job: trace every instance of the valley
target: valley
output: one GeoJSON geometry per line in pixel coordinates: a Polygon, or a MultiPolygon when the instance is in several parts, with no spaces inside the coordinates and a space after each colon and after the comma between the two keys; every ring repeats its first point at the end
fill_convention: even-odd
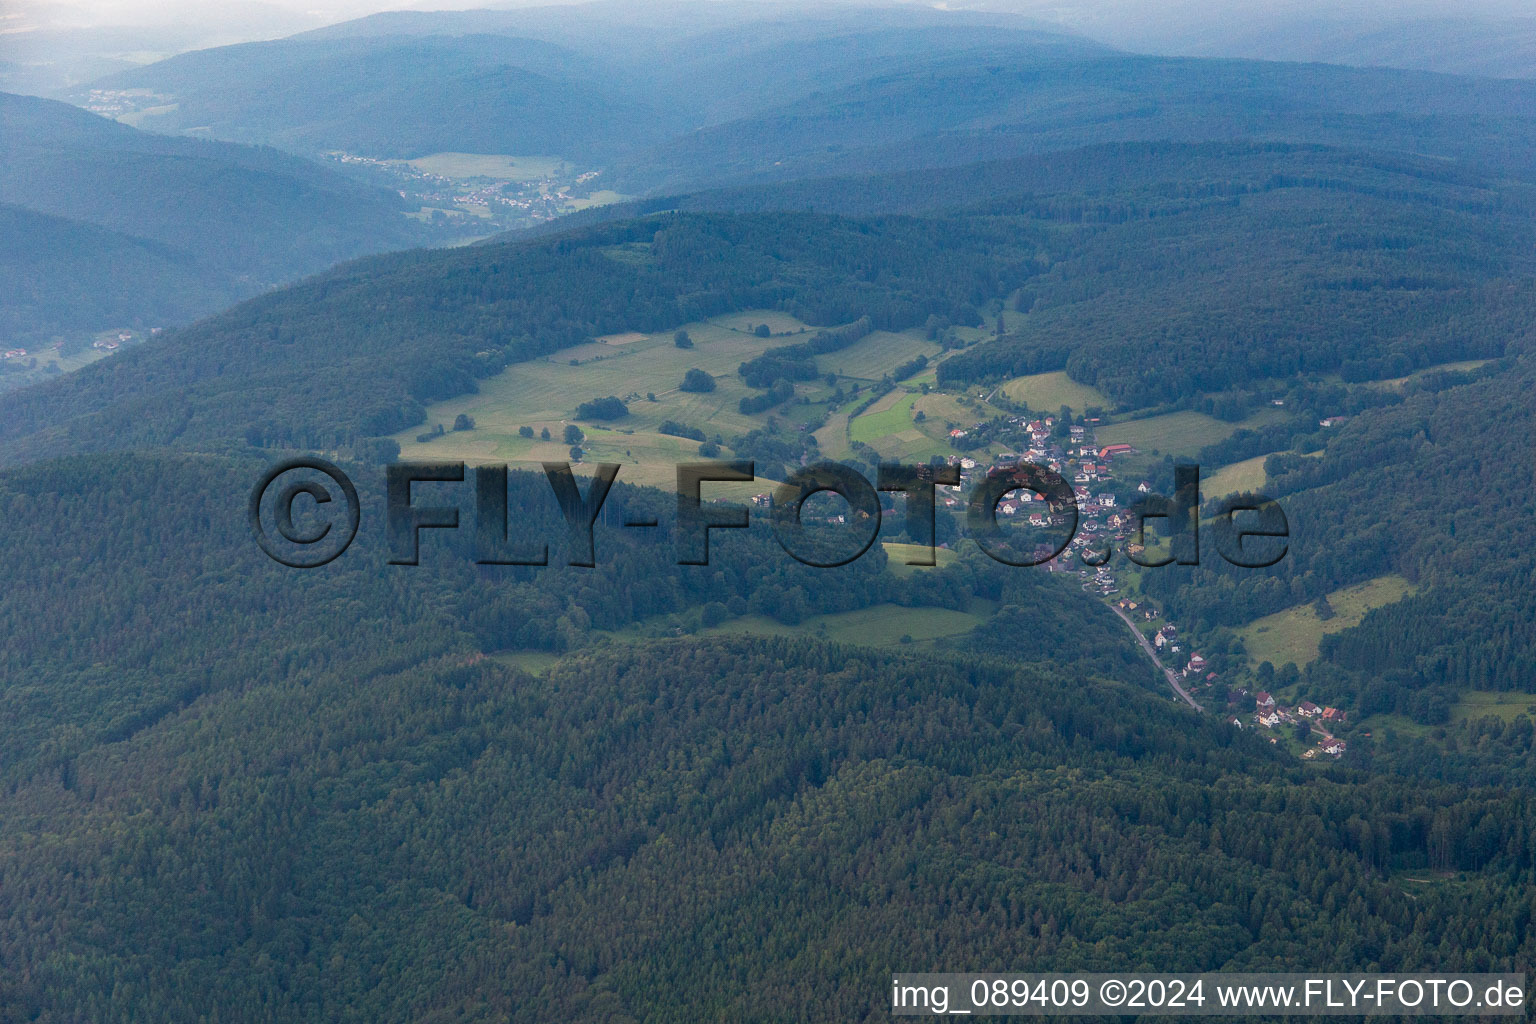
{"type": "MultiPolygon", "coordinates": [[[[895,971],[1525,973],[1536,963],[1536,552],[1521,542],[1536,519],[1536,81],[1278,59],[1310,37],[1317,52],[1372,55],[1431,38],[1427,29],[1328,42],[1336,22],[1305,0],[1269,46],[1236,11],[1208,11],[1211,39],[1249,40],[1233,60],[1113,48],[1050,20],[945,4],[591,3],[302,16],[310,31],[189,50],[202,29],[164,30],[165,60],[110,49],[143,33],[7,26],[0,57],[60,48],[48,64],[0,65],[4,81],[53,81],[59,98],[0,97],[0,1022],[410,1022],[870,1021],[885,1019],[895,971]],[[871,483],[892,463],[925,468],[868,503],[780,488],[827,461],[871,483]],[[681,463],[750,461],[754,479],[706,483],[700,513],[746,512],[706,529],[674,494],[681,463]],[[552,464],[619,472],[589,520],[552,464]],[[412,482],[400,462],[448,465],[412,482]],[[507,468],[456,480],[458,464],[507,468]]],[[[1472,0],[1451,37],[1488,40],[1491,65],[1520,67],[1514,22],[1496,47],[1472,0]]],[[[1482,66],[1454,53],[1379,64],[1482,66]]]]}

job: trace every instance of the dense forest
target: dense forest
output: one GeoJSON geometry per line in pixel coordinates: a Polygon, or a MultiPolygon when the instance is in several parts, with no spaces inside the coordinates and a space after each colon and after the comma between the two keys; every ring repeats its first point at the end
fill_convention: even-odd
{"type": "Polygon", "coordinates": [[[643,102],[591,84],[599,75],[597,66],[565,48],[524,38],[479,34],[413,37],[294,38],[199,50],[93,82],[95,89],[145,89],[176,100],[142,121],[147,130],[174,132],[194,128],[231,141],[266,144],[307,155],[338,150],[377,157],[412,158],[440,152],[558,154],[569,159],[591,159],[653,138],[668,122],[643,102]],[[444,110],[459,111],[456,117],[441,117],[444,110]]]}
{"type": "MultiPolygon", "coordinates": [[[[238,517],[239,489],[261,462],[166,456],[42,464],[1,478],[6,551],[20,556],[3,599],[10,689],[0,803],[0,943],[9,966],[0,996],[9,1019],[198,1020],[259,1012],[270,1019],[696,1019],[700,1013],[752,1017],[771,995],[796,1020],[869,1019],[890,970],[1002,961],[1091,970],[1154,962],[1160,969],[1507,969],[1528,959],[1534,831],[1529,797],[1296,765],[1261,741],[1149,693],[1146,668],[1123,635],[1096,625],[1097,669],[1077,662],[1072,640],[1102,607],[1009,575],[997,594],[1013,603],[981,649],[894,656],[800,640],[655,640],[587,648],[532,676],[481,653],[508,641],[492,610],[522,593],[517,622],[591,609],[595,625],[623,623],[637,612],[602,602],[624,592],[656,612],[671,588],[685,605],[719,592],[751,593],[753,572],[776,562],[743,533],[696,579],[646,564],[666,544],[603,535],[606,570],[508,570],[522,578],[480,576],[450,543],[430,545],[420,567],[383,573],[377,523],[365,521],[358,549],[325,570],[300,574],[260,562],[238,517]],[[1405,886],[1396,872],[1458,871],[1456,886],[1405,886]],[[89,593],[54,565],[96,565],[89,593]]],[[[891,583],[875,568],[830,574],[806,593],[855,606],[891,583]]],[[[555,504],[532,493],[538,478],[512,478],[514,499],[552,525],[555,504]]]]}
{"type": "MultiPolygon", "coordinates": [[[[1531,337],[1511,339],[1522,354],[1507,366],[1492,364],[1473,374],[1430,375],[1399,401],[1351,417],[1319,458],[1283,453],[1267,459],[1272,492],[1283,498],[1294,536],[1287,557],[1270,570],[1236,572],[1209,558],[1197,569],[1149,577],[1148,588],[1186,620],[1209,627],[1237,625],[1385,573],[1397,573],[1416,585],[1413,595],[1367,614],[1359,627],[1323,638],[1322,658],[1306,670],[1307,689],[1356,708],[1360,714],[1393,711],[1427,724],[1443,725],[1457,690],[1529,690],[1536,667],[1536,614],[1529,585],[1536,563],[1529,548],[1511,539],[1536,511],[1536,472],[1528,443],[1533,430],[1531,337]]],[[[1525,768],[1524,782],[1536,781],[1525,768]]]]}

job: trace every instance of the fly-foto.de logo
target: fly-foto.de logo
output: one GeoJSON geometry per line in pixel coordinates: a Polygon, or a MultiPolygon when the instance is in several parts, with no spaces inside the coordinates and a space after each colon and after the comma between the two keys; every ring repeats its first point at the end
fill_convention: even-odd
{"type": "MultiPolygon", "coordinates": [[[[1258,494],[1228,500],[1202,525],[1198,466],[1175,466],[1173,495],[1147,494],[1120,514],[1115,536],[1079,540],[1080,508],[1074,489],[1060,474],[1041,464],[1021,462],[994,469],[971,485],[963,503],[964,535],[998,563],[1021,567],[1047,564],[1075,546],[1082,565],[1103,566],[1113,558],[1117,538],[1126,558],[1143,567],[1199,564],[1201,526],[1210,532],[1218,556],[1236,567],[1262,568],[1277,564],[1288,551],[1289,525],[1277,501],[1258,494]],[[999,509],[1011,495],[1024,495],[1040,510],[1029,517],[1029,527],[1000,519],[999,509]],[[1162,522],[1160,532],[1147,529],[1153,520],[1162,522]]],[[[881,492],[889,493],[905,515],[910,565],[935,566],[940,490],[961,486],[960,469],[953,466],[882,464],[873,483],[850,466],[826,461],[796,469],[767,496],[765,515],[780,546],[805,565],[828,568],[848,564],[863,555],[879,537],[883,515],[881,492]],[[807,501],[821,494],[836,495],[847,506],[835,514],[807,515],[807,501]]],[[[419,565],[423,530],[460,530],[471,520],[476,562],[487,565],[549,566],[549,538],[521,535],[515,520],[527,519],[509,504],[508,466],[405,462],[384,466],[385,524],[391,565],[419,565]],[[416,491],[417,485],[453,485],[454,504],[427,503],[416,491]]],[[[258,545],[274,560],[295,568],[316,568],[337,559],[354,541],[362,518],[358,491],[346,474],[327,460],[305,457],[274,464],[257,482],[247,504],[247,518],[258,545]]],[[[708,565],[712,532],[750,527],[752,513],[748,506],[709,499],[709,485],[750,483],[757,479],[751,461],[712,461],[677,465],[673,535],[678,565],[708,565]]],[[[600,462],[583,484],[565,461],[541,464],[565,527],[565,565],[597,566],[595,530],[621,466],[600,462]]],[[[625,528],[656,528],[658,519],[620,517],[625,528]]]]}

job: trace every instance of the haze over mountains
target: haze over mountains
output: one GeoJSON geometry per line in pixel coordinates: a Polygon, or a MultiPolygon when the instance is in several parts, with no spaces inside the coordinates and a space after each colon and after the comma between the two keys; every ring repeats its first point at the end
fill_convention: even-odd
{"type": "MultiPolygon", "coordinates": [[[[51,99],[0,93],[0,370],[0,485],[0,1021],[633,1021],[882,1019],[893,970],[1526,971],[1536,968],[1536,552],[1516,542],[1536,523],[1536,81],[1389,68],[1131,53],[1070,29],[1119,10],[1127,33],[1156,21],[1160,5],[994,10],[605,3],[571,8],[378,14],[299,35],[198,50],[86,83],[78,102],[117,105],[132,127],[51,99]],[[931,566],[922,523],[895,494],[856,560],[822,568],[791,558],[766,513],[777,481],[825,460],[872,480],[890,463],[953,465],[966,486],[940,489],[931,566]],[[360,492],[356,543],[324,567],[292,570],[261,553],[247,519],[253,483],[296,455],[335,462],[360,492]],[[983,553],[963,498],[1023,459],[1051,464],[1073,485],[1080,542],[1045,567],[1006,566],[983,553]],[[418,565],[401,565],[384,524],[386,464],[507,466],[503,538],[469,527],[495,511],[466,480],[420,481],[413,502],[456,508],[461,529],[421,529],[418,565]],[[680,564],[677,465],[715,459],[752,463],[751,482],[710,481],[704,494],[752,511],[749,529],[714,531],[707,565],[680,564]],[[1191,462],[1200,467],[1199,564],[1144,565],[1169,543],[1126,513],[1191,462]],[[1284,558],[1253,569],[1219,556],[1218,522],[1264,495],[1288,517],[1284,558]],[[571,463],[587,496],[596,465],[619,467],[583,566],[543,464],[571,463]],[[152,325],[166,330],[80,368],[34,366],[37,346],[152,325]],[[492,234],[490,210],[521,204],[523,230],[492,234]]],[[[1346,38],[1311,20],[1337,54],[1456,64],[1416,37],[1346,38]]],[[[1061,511],[1015,490],[996,517],[1012,537],[1061,526],[1061,511]]],[[[825,493],[804,515],[836,538],[870,526],[825,493]]],[[[288,518],[303,531],[344,503],[295,488],[288,518]]],[[[1182,7],[1163,26],[1173,51],[1194,17],[1182,7]]],[[[1487,66],[1519,65],[1516,36],[1487,66]]]]}
{"type": "Polygon", "coordinates": [[[183,322],[280,283],[358,255],[408,245],[419,236],[390,195],[279,151],[142,132],[56,101],[0,94],[0,195],[5,197],[11,227],[0,247],[11,273],[4,280],[3,329],[16,341],[45,340],[58,334],[118,327],[144,328],[183,322]],[[70,243],[61,245],[59,232],[70,232],[70,243]]]}

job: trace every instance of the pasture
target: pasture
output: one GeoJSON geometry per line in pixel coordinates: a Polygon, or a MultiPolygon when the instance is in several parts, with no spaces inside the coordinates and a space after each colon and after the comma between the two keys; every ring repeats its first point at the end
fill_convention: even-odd
{"type": "Polygon", "coordinates": [[[1223,440],[1240,429],[1255,429],[1284,418],[1283,410],[1266,408],[1237,423],[1230,423],[1193,411],[1182,411],[1144,418],[1127,420],[1099,427],[1094,435],[1100,445],[1127,443],[1144,452],[1185,456],[1195,455],[1203,447],[1223,440]]]}
{"type": "Polygon", "coordinates": [[[1262,493],[1267,478],[1263,467],[1268,456],[1264,455],[1233,463],[1221,468],[1201,483],[1202,499],[1211,499],[1239,493],[1262,493]]]}
{"type": "Polygon", "coordinates": [[[917,330],[898,333],[876,331],[845,349],[817,356],[816,361],[820,369],[858,380],[877,381],[895,368],[921,355],[925,355],[932,361],[944,351],[937,343],[928,341],[917,330]]]}
{"type": "Polygon", "coordinates": [[[1063,370],[1014,378],[1001,386],[1002,393],[1012,401],[1021,402],[1037,413],[1056,414],[1062,406],[1067,406],[1076,414],[1080,414],[1086,409],[1092,407],[1107,409],[1114,407],[1112,402],[1094,387],[1074,382],[1063,370]]]}
{"type": "Polygon", "coordinates": [[[1299,605],[1256,620],[1238,630],[1253,665],[1268,661],[1277,668],[1290,661],[1301,667],[1317,659],[1321,637],[1356,626],[1370,609],[1396,602],[1412,592],[1412,585],[1400,575],[1385,575],[1332,592],[1327,597],[1336,615],[1326,621],[1319,618],[1312,604],[1299,605]]]}
{"type": "Polygon", "coordinates": [[[443,152],[403,161],[418,171],[458,180],[477,178],[514,181],[536,181],[571,173],[571,166],[562,158],[554,156],[519,156],[500,154],[479,154],[443,152]]]}
{"type": "Polygon", "coordinates": [[[903,647],[902,637],[908,637],[910,643],[916,644],[963,636],[987,620],[994,609],[990,602],[978,600],[966,611],[927,607],[908,607],[885,604],[857,610],[809,617],[798,625],[787,625],[767,617],[751,615],[732,620],[704,631],[703,635],[813,636],[837,642],[875,647],[903,647]]]}
{"type": "MultiPolygon", "coordinates": [[[[516,364],[481,383],[479,392],[431,405],[427,422],[396,434],[403,458],[522,463],[568,459],[570,446],[563,441],[565,426],[574,422],[583,430],[586,462],[621,463],[621,480],[671,487],[677,462],[697,460],[699,441],[659,433],[661,423],[672,419],[727,445],[731,437],[762,427],[769,416],[793,422],[814,415],[816,409],[791,403],[755,416],[739,412],[740,399],[759,393],[743,384],[737,366],[769,349],[801,340],[810,332],[804,323],[776,310],[749,310],[683,326],[695,345],[688,350],[675,347],[672,330],[654,333],[624,332],[601,337],[543,358],[516,364]],[[582,421],[574,418],[580,403],[611,395],[626,401],[629,415],[613,421],[582,421]],[[684,374],[695,367],[715,377],[716,390],[697,394],[679,390],[684,374]],[[475,420],[474,430],[454,432],[451,425],[461,412],[475,420]],[[446,433],[423,443],[416,438],[441,423],[446,433]],[[759,338],[752,329],[765,322],[777,336],[759,338]],[[519,435],[525,425],[534,431],[532,439],[519,435]]],[[[938,400],[899,389],[886,397],[887,417],[858,427],[860,438],[886,439],[882,452],[892,458],[923,457],[947,451],[945,446],[911,424],[912,403],[938,400]]],[[[926,347],[936,352],[939,347],[914,336],[886,334],[863,341],[838,355],[852,353],[856,369],[879,378],[926,347]]],[[[818,435],[825,454],[834,458],[847,453],[847,412],[835,415],[818,435]]],[[[820,402],[831,389],[819,380],[798,385],[798,394],[820,402]]],[[[761,487],[724,488],[734,499],[762,491],[761,487]]]]}
{"type": "Polygon", "coordinates": [[[1495,717],[1508,722],[1523,714],[1536,720],[1536,695],[1529,693],[1475,690],[1462,692],[1458,701],[1451,709],[1451,718],[1454,723],[1486,717],[1495,717]]]}

